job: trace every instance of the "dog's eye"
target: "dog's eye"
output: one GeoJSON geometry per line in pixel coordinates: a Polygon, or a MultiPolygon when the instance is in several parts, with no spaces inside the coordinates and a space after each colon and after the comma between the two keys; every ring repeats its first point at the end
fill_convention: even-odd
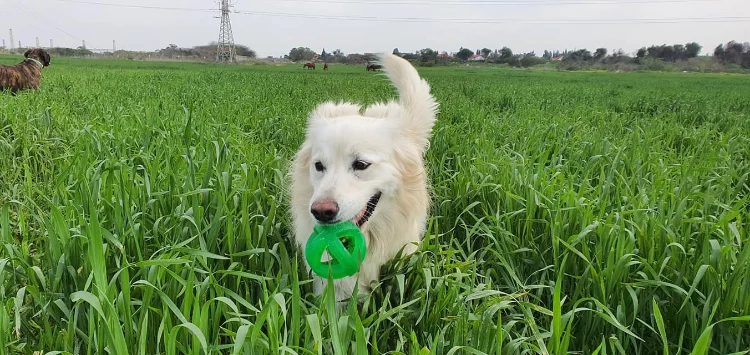
{"type": "Polygon", "coordinates": [[[361,160],[357,160],[353,162],[352,167],[355,170],[365,170],[372,164],[363,161],[361,160]]]}
{"type": "Polygon", "coordinates": [[[324,165],[320,162],[319,161],[315,163],[315,167],[316,171],[321,172],[325,170],[325,169],[324,165]]]}

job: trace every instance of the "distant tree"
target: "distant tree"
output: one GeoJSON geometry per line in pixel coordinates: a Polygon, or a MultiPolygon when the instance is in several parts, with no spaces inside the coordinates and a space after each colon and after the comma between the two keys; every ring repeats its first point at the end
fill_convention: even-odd
{"type": "Polygon", "coordinates": [[[430,48],[426,48],[419,51],[419,55],[421,63],[428,63],[430,62],[435,63],[437,59],[438,53],[438,52],[433,50],[430,48]]]}
{"type": "Polygon", "coordinates": [[[637,54],[637,58],[642,58],[646,56],[667,61],[675,62],[679,60],[685,60],[697,56],[702,47],[698,43],[692,42],[685,45],[680,44],[668,45],[655,45],[649,46],[643,53],[644,48],[640,49],[637,54]]]}
{"type": "Polygon", "coordinates": [[[344,54],[341,50],[337,49],[332,52],[328,52],[326,58],[324,59],[326,62],[333,63],[347,63],[348,61],[347,57],[344,54]]]}
{"type": "Polygon", "coordinates": [[[744,68],[749,69],[750,69],[750,50],[749,50],[744,53],[743,53],[740,65],[744,68]]]}
{"type": "Polygon", "coordinates": [[[589,61],[593,59],[593,57],[590,51],[586,49],[581,49],[576,51],[568,53],[565,57],[564,59],[567,61],[574,61],[578,62],[583,61],[589,61]]]}
{"type": "Polygon", "coordinates": [[[356,53],[353,53],[348,55],[343,58],[342,63],[349,64],[354,64],[358,65],[367,63],[367,59],[364,55],[356,53]]]}
{"type": "Polygon", "coordinates": [[[500,51],[500,57],[507,60],[508,59],[513,56],[513,53],[511,49],[507,47],[503,47],[500,51]]]}
{"type": "Polygon", "coordinates": [[[492,50],[488,48],[484,48],[482,49],[481,50],[481,55],[486,58],[492,53],[492,50]]]}
{"type": "Polygon", "coordinates": [[[551,51],[545,50],[544,50],[542,58],[549,60],[551,60],[553,56],[551,51]]]}
{"type": "Polygon", "coordinates": [[[685,45],[686,49],[686,54],[688,58],[692,58],[697,57],[700,53],[702,49],[702,46],[695,42],[690,42],[685,45]]]}
{"type": "Polygon", "coordinates": [[[93,52],[87,49],[83,49],[81,45],[79,48],[73,48],[59,47],[47,49],[48,53],[53,56],[68,57],[84,57],[93,55],[93,52]]]}
{"type": "Polygon", "coordinates": [[[676,44],[671,47],[673,48],[672,61],[675,62],[678,60],[683,60],[687,59],[687,52],[685,46],[681,44],[676,44]]]}
{"type": "Polygon", "coordinates": [[[399,55],[402,53],[400,53],[398,48],[394,48],[393,52],[391,53],[395,55],[399,55]]]}
{"type": "Polygon", "coordinates": [[[412,53],[402,53],[402,57],[407,60],[412,61],[421,60],[421,59],[420,55],[412,53]]]}
{"type": "Polygon", "coordinates": [[[741,66],[744,68],[750,68],[750,43],[740,43],[735,41],[731,41],[725,44],[721,44],[714,49],[714,59],[727,64],[736,64],[741,66]]]}
{"type": "Polygon", "coordinates": [[[469,59],[473,54],[474,56],[474,52],[467,48],[461,48],[457,54],[456,53],[456,57],[463,61],[465,61],[469,59]]]}
{"type": "Polygon", "coordinates": [[[716,59],[721,60],[723,61],[725,52],[724,46],[723,44],[719,44],[715,49],[713,55],[716,59]]]}
{"type": "MultiPolygon", "coordinates": [[[[243,45],[235,45],[235,51],[237,55],[243,56],[251,58],[256,58],[257,55],[255,51],[243,45]]],[[[214,50],[215,52],[215,47],[214,50]]]]}
{"type": "Polygon", "coordinates": [[[637,50],[636,57],[640,59],[640,58],[644,58],[647,54],[648,52],[646,48],[644,47],[643,47],[637,50]]]}
{"type": "Polygon", "coordinates": [[[475,55],[481,55],[481,53],[480,49],[477,49],[475,53],[475,55]]]}
{"type": "Polygon", "coordinates": [[[329,55],[325,50],[324,47],[319,57],[320,59],[325,61],[327,59],[329,55]]]}
{"type": "Polygon", "coordinates": [[[522,58],[519,56],[515,58],[511,49],[507,47],[504,47],[498,51],[497,49],[490,57],[489,61],[493,63],[504,64],[508,64],[517,66],[521,65],[517,62],[522,58]]]}
{"type": "Polygon", "coordinates": [[[647,48],[647,56],[653,58],[662,58],[664,57],[665,45],[659,46],[652,45],[647,48]]]}
{"type": "Polygon", "coordinates": [[[524,57],[520,55],[514,55],[509,58],[504,59],[504,62],[511,66],[516,67],[520,67],[522,66],[521,61],[524,57]]]}
{"type": "Polygon", "coordinates": [[[296,47],[298,48],[293,48],[290,52],[288,56],[289,60],[294,61],[308,61],[313,59],[316,53],[307,47],[296,47]]]}
{"type": "Polygon", "coordinates": [[[676,54],[675,52],[675,48],[674,46],[670,46],[664,45],[661,49],[661,56],[658,58],[669,61],[675,61],[676,54]]]}
{"type": "Polygon", "coordinates": [[[607,49],[605,48],[597,48],[593,56],[593,59],[596,60],[600,60],[606,57],[607,53],[607,49]]]}
{"type": "Polygon", "coordinates": [[[547,61],[543,58],[537,57],[534,55],[524,55],[518,62],[518,64],[522,67],[526,68],[541,64],[543,64],[547,61]]]}
{"type": "Polygon", "coordinates": [[[746,52],[750,49],[738,42],[734,41],[730,41],[724,46],[725,50],[724,57],[726,61],[737,64],[741,63],[743,55],[746,52]]]}
{"type": "Polygon", "coordinates": [[[623,49],[619,48],[620,49],[613,50],[611,54],[607,57],[603,59],[603,62],[607,64],[626,63],[631,62],[632,60],[625,52],[623,49]]]}

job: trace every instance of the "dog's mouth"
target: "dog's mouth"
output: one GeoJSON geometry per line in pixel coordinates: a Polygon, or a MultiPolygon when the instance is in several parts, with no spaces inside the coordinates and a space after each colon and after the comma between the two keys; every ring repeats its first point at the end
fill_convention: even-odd
{"type": "Polygon", "coordinates": [[[366,205],[355,217],[350,220],[360,228],[365,224],[372,215],[381,197],[382,192],[378,192],[370,198],[366,205]]]}

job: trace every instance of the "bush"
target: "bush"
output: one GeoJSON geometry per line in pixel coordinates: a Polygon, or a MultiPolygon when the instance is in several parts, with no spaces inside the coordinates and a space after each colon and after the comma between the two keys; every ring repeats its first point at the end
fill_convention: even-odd
{"type": "Polygon", "coordinates": [[[558,64],[558,65],[557,69],[561,71],[570,71],[583,70],[588,68],[589,67],[582,62],[574,61],[563,61],[558,64]]]}
{"type": "Polygon", "coordinates": [[[526,68],[538,65],[545,64],[546,60],[543,58],[538,57],[534,56],[524,56],[524,57],[520,59],[519,63],[521,67],[526,68]]]}
{"type": "Polygon", "coordinates": [[[645,58],[641,61],[642,67],[641,65],[642,70],[659,71],[664,71],[666,68],[665,62],[659,59],[653,58],[645,58]]]}

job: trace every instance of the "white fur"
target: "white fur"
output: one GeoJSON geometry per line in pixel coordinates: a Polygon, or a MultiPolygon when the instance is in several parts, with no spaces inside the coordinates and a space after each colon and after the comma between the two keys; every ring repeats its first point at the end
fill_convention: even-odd
{"type": "MultiPolygon", "coordinates": [[[[393,258],[403,247],[405,255],[414,252],[423,235],[429,206],[426,172],[423,161],[438,110],[438,104],[430,92],[430,87],[409,62],[395,55],[379,55],[379,62],[387,76],[398,90],[399,100],[376,104],[364,109],[357,104],[326,102],[321,104],[309,115],[306,138],[293,160],[291,172],[291,207],[296,243],[302,251],[317,222],[310,211],[312,203],[321,199],[332,199],[339,204],[338,220],[351,220],[365,207],[369,199],[379,190],[382,195],[373,214],[362,228],[367,244],[367,254],[358,274],[334,281],[336,299],[340,301],[349,298],[357,285],[360,294],[368,292],[370,283],[378,280],[381,266],[393,258]],[[365,170],[352,170],[352,163],[358,158],[372,164],[365,170]],[[325,165],[325,172],[319,172],[314,168],[317,160],[325,165]]],[[[322,294],[327,280],[315,275],[315,294],[322,294]]]]}

